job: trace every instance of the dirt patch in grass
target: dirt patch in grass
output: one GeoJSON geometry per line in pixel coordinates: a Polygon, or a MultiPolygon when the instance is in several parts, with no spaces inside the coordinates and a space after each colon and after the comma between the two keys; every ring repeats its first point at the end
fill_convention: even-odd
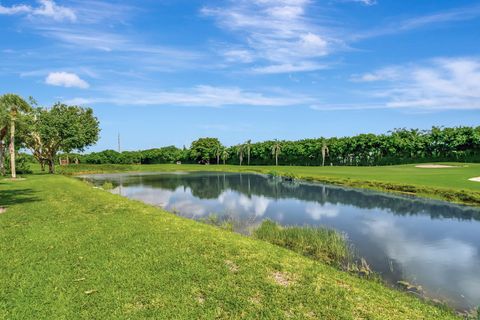
{"type": "Polygon", "coordinates": [[[200,294],[198,295],[197,295],[196,299],[199,304],[204,304],[205,300],[205,299],[204,295],[200,294]]]}
{"type": "Polygon", "coordinates": [[[225,263],[231,272],[235,273],[238,272],[239,268],[233,261],[229,260],[225,260],[225,263]]]}
{"type": "Polygon", "coordinates": [[[257,305],[261,305],[262,299],[261,295],[258,293],[256,294],[249,299],[251,303],[257,305]]]}
{"type": "Polygon", "coordinates": [[[336,281],[337,286],[338,286],[345,289],[350,290],[351,290],[351,286],[347,284],[346,283],[339,280],[336,281]]]}
{"type": "Polygon", "coordinates": [[[422,165],[417,165],[414,167],[419,168],[428,168],[433,169],[450,168],[457,168],[458,166],[445,165],[437,164],[420,164],[422,165]]]}
{"type": "Polygon", "coordinates": [[[6,212],[7,210],[7,208],[1,207],[0,208],[0,214],[2,214],[6,212]]]}
{"type": "Polygon", "coordinates": [[[279,285],[286,287],[292,285],[294,282],[292,275],[288,273],[284,272],[276,271],[277,272],[273,272],[271,276],[272,276],[273,280],[279,285]]]}

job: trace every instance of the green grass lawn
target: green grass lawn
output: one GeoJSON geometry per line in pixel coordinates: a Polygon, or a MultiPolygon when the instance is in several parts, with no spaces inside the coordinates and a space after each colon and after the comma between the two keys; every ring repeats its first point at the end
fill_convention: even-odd
{"type": "MultiPolygon", "coordinates": [[[[427,304],[408,294],[389,289],[378,283],[353,276],[285,249],[214,227],[179,217],[156,208],[97,189],[75,179],[58,175],[29,175],[22,181],[0,180],[0,206],[6,206],[8,210],[0,215],[0,319],[281,319],[455,319],[450,312],[427,304]]],[[[293,168],[299,172],[326,172],[335,168],[321,169],[293,168]]],[[[146,167],[142,168],[167,170],[166,166],[146,167]]]]}
{"type": "Polygon", "coordinates": [[[450,163],[455,168],[432,169],[418,168],[414,165],[384,166],[374,167],[324,167],[272,166],[250,166],[214,165],[207,166],[197,165],[86,165],[72,166],[60,168],[62,172],[71,174],[81,172],[152,171],[172,171],[177,170],[190,171],[194,170],[215,171],[245,171],[267,173],[274,171],[280,174],[292,175],[299,178],[355,187],[366,188],[392,192],[400,192],[472,205],[480,206],[480,182],[468,181],[469,178],[480,176],[480,164],[450,163]]]}

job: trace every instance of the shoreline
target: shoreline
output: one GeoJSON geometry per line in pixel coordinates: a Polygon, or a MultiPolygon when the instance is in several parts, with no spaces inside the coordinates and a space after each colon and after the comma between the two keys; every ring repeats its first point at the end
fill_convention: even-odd
{"type": "MultiPolygon", "coordinates": [[[[315,172],[307,174],[303,173],[295,173],[294,171],[298,169],[306,169],[303,167],[287,167],[241,166],[243,167],[229,165],[225,166],[209,165],[211,166],[191,165],[179,165],[141,165],[137,166],[127,165],[86,165],[80,166],[78,171],[71,167],[60,173],[68,175],[74,175],[112,173],[129,173],[152,172],[159,173],[163,171],[167,172],[180,171],[193,172],[191,171],[254,173],[276,175],[286,178],[303,180],[309,182],[314,182],[383,192],[395,194],[406,195],[429,199],[440,200],[451,203],[476,207],[480,207],[480,191],[475,191],[463,189],[458,189],[411,184],[406,184],[394,182],[337,177],[315,172]]],[[[323,167],[305,167],[311,170],[323,167]]],[[[418,170],[434,170],[420,168],[418,170]]]]}

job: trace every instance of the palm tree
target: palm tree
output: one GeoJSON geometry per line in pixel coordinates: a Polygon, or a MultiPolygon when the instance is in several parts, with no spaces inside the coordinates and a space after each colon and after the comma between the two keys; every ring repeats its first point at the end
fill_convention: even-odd
{"type": "Polygon", "coordinates": [[[247,165],[250,165],[250,161],[251,149],[251,140],[247,140],[245,144],[245,146],[247,154],[247,165]]]}
{"type": "Polygon", "coordinates": [[[241,144],[237,146],[237,154],[239,157],[240,166],[241,166],[243,161],[245,150],[245,145],[243,144],[241,144]]]}
{"type": "Polygon", "coordinates": [[[25,100],[19,96],[15,94],[5,94],[0,97],[0,101],[1,109],[7,110],[9,118],[10,134],[9,153],[10,151],[10,162],[12,180],[16,178],[15,155],[15,127],[18,117],[19,113],[24,112],[28,112],[31,108],[29,104],[25,100]]]}
{"type": "Polygon", "coordinates": [[[8,129],[8,113],[6,108],[7,107],[2,104],[0,104],[0,174],[4,176],[5,176],[5,149],[6,145],[5,140],[7,135],[8,129]]]}
{"type": "Polygon", "coordinates": [[[223,161],[223,165],[225,165],[225,163],[229,156],[229,154],[226,148],[223,148],[221,156],[223,161]]]}
{"type": "Polygon", "coordinates": [[[272,147],[272,154],[275,158],[275,161],[277,167],[278,165],[278,157],[281,152],[281,144],[276,139],[275,142],[273,146],[272,147]]]}
{"type": "Polygon", "coordinates": [[[329,149],[326,143],[326,141],[323,141],[321,149],[322,159],[322,166],[326,165],[325,164],[325,159],[328,154],[329,156],[329,149]]]}
{"type": "Polygon", "coordinates": [[[214,151],[215,157],[216,155],[217,165],[219,165],[220,161],[220,157],[224,148],[220,145],[219,145],[215,147],[214,151]]]}

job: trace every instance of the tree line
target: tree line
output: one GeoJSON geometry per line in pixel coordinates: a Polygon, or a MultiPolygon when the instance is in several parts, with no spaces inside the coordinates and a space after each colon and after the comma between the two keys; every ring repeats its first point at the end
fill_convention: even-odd
{"type": "Polygon", "coordinates": [[[47,166],[50,173],[55,173],[55,165],[58,160],[58,153],[69,153],[75,151],[83,151],[87,147],[96,143],[99,137],[100,128],[98,119],[93,114],[92,109],[58,103],[48,108],[38,106],[37,102],[31,97],[28,102],[16,94],[5,94],[0,97],[0,174],[5,176],[8,170],[14,179],[17,172],[25,172],[29,171],[28,159],[34,158],[45,171],[47,166]],[[17,156],[20,149],[29,149],[30,155],[23,154],[17,156]]]}
{"type": "Polygon", "coordinates": [[[356,136],[307,139],[294,141],[274,140],[255,142],[248,140],[243,143],[232,146],[225,146],[216,138],[201,138],[193,142],[189,148],[170,146],[145,150],[117,152],[113,150],[83,154],[84,150],[98,141],[100,131],[98,119],[94,115],[92,109],[58,103],[48,108],[39,106],[32,97],[27,101],[15,94],[6,94],[0,97],[0,174],[4,175],[9,171],[14,179],[17,171],[24,172],[29,170],[28,161],[33,159],[39,163],[42,169],[54,173],[59,157],[74,159],[80,163],[103,164],[156,164],[181,162],[186,163],[255,165],[288,165],[311,166],[337,165],[344,166],[369,166],[441,161],[472,162],[480,162],[480,127],[469,127],[463,126],[450,128],[434,127],[428,130],[410,129],[396,129],[385,134],[360,134],[356,136]],[[19,150],[27,150],[30,152],[18,154],[19,150]]]}
{"type": "Polygon", "coordinates": [[[202,138],[193,142],[189,148],[178,148],[174,146],[138,151],[126,151],[121,153],[111,150],[96,152],[84,155],[75,155],[82,163],[103,164],[150,164],[173,163],[180,161],[184,163],[255,165],[288,165],[311,166],[336,165],[345,166],[366,166],[387,165],[441,161],[470,162],[480,162],[480,127],[467,127],[463,126],[454,128],[434,127],[428,130],[410,129],[396,129],[385,134],[361,134],[349,137],[341,137],[306,139],[296,141],[274,140],[254,143],[250,140],[234,146],[225,146],[216,138],[202,138]]]}

